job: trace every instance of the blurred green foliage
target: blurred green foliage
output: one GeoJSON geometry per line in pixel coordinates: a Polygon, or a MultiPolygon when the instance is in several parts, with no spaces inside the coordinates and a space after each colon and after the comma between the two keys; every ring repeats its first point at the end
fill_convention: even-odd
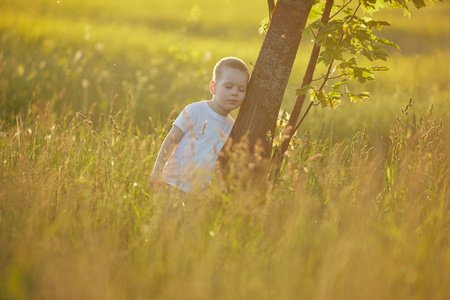
{"type": "Polygon", "coordinates": [[[240,7],[236,3],[206,4],[201,2],[165,1],[134,1],[132,5],[120,1],[50,1],[34,1],[32,5],[25,1],[6,1],[1,4],[2,15],[0,30],[2,46],[0,54],[0,88],[2,92],[0,117],[11,121],[17,113],[25,113],[30,104],[51,101],[53,110],[60,112],[70,110],[87,112],[95,102],[97,114],[107,114],[112,110],[119,110],[129,106],[136,114],[136,121],[141,124],[149,116],[156,118],[160,116],[167,117],[171,110],[193,101],[209,97],[207,88],[215,61],[223,56],[237,55],[248,61],[257,54],[260,37],[257,33],[259,17],[255,13],[253,22],[245,18],[231,18],[240,7]],[[228,19],[234,19],[233,24],[228,24],[228,19]]]}
{"type": "MultiPolygon", "coordinates": [[[[132,121],[143,127],[149,117],[164,123],[173,110],[178,111],[188,103],[210,97],[207,87],[215,61],[224,56],[232,55],[240,57],[250,65],[255,62],[263,39],[257,32],[261,20],[268,16],[266,4],[259,1],[189,1],[171,0],[162,2],[137,0],[130,3],[119,1],[58,1],[38,0],[34,2],[5,0],[0,3],[0,119],[13,123],[17,114],[24,115],[31,105],[45,106],[50,102],[51,109],[61,115],[69,111],[89,113],[95,118],[126,110],[132,113],[132,121]]],[[[394,56],[388,61],[392,70],[379,75],[376,80],[363,87],[352,87],[356,94],[362,91],[371,91],[372,99],[356,105],[345,103],[336,111],[318,108],[313,109],[300,130],[317,132],[324,121],[329,126],[339,122],[339,133],[346,138],[365,124],[375,124],[385,130],[391,125],[380,120],[392,120],[399,109],[411,96],[417,99],[416,104],[428,109],[430,104],[448,105],[448,73],[446,65],[440,62],[449,52],[449,26],[444,17],[450,10],[447,3],[436,3],[433,7],[420,10],[412,9],[411,19],[398,12],[386,10],[376,14],[377,19],[390,21],[393,25],[380,35],[398,43],[403,51],[389,53],[394,56]]],[[[307,35],[302,42],[285,96],[282,108],[289,110],[295,99],[295,92],[301,82],[312,44],[307,35]]],[[[375,127],[368,130],[379,130],[375,127]]]]}

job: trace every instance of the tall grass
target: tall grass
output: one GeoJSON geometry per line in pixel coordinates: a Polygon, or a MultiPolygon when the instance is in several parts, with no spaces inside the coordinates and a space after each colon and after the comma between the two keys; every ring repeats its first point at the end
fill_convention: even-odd
{"type": "MultiPolygon", "coordinates": [[[[314,109],[294,140],[277,183],[264,189],[248,180],[255,169],[240,167],[241,152],[234,153],[235,166],[228,175],[233,184],[226,193],[222,182],[215,182],[204,196],[185,199],[200,205],[187,224],[180,225],[160,211],[160,204],[175,199],[161,191],[148,189],[146,184],[160,146],[176,113],[187,103],[208,97],[206,88],[214,62],[224,55],[236,55],[248,62],[255,61],[262,39],[256,35],[259,21],[266,16],[266,7],[257,1],[135,1],[131,4],[120,1],[9,1],[0,2],[0,234],[0,299],[211,299],[448,299],[450,276],[449,224],[450,220],[448,127],[449,115],[448,71],[444,63],[448,55],[447,26],[431,26],[449,5],[437,3],[435,13],[423,13],[419,23],[405,27],[399,16],[394,16],[403,31],[390,33],[390,39],[402,38],[401,43],[407,47],[402,56],[393,54],[390,72],[377,76],[377,81],[361,88],[371,90],[373,99],[359,104],[345,103],[335,111],[314,109]],[[426,37],[427,47],[416,42],[417,36],[426,37]]],[[[309,52],[301,48],[282,108],[290,109],[309,52]]]]}
{"type": "MultiPolygon", "coordinates": [[[[448,226],[450,221],[448,139],[443,130],[443,124],[429,113],[420,116],[408,105],[390,132],[390,140],[373,144],[365,131],[358,132],[349,142],[321,141],[292,146],[280,179],[273,189],[261,190],[250,184],[235,184],[230,194],[223,193],[219,183],[213,185],[205,196],[191,199],[201,204],[187,231],[158,211],[158,204],[167,200],[167,195],[147,190],[145,184],[167,128],[156,127],[149,123],[147,129],[127,126],[128,111],[97,123],[91,121],[89,115],[69,114],[60,120],[47,108],[33,108],[27,117],[19,118],[2,133],[0,143],[1,181],[0,206],[0,290],[2,299],[49,298],[123,299],[212,298],[288,299],[293,298],[326,299],[444,299],[448,297],[450,255],[448,226]]],[[[236,183],[248,182],[249,170],[241,170],[234,175],[236,183]]]]}

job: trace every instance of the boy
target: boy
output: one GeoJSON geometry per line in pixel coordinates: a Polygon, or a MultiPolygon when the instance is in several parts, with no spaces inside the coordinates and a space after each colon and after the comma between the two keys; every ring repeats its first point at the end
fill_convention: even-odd
{"type": "Polygon", "coordinates": [[[249,69],[243,61],[234,57],[227,57],[220,60],[214,68],[213,77],[209,85],[212,99],[193,103],[185,107],[174,123],[170,131],[162,144],[149,181],[150,185],[162,182],[168,183],[169,188],[182,193],[191,193],[196,194],[203,192],[207,187],[214,171],[216,161],[222,148],[228,137],[234,124],[234,119],[228,114],[240,106],[244,99],[250,75],[249,69]]]}

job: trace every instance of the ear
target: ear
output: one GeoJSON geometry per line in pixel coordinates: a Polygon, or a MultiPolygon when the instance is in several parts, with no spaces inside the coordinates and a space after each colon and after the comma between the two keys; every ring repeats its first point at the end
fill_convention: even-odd
{"type": "Polygon", "coordinates": [[[214,81],[210,81],[209,88],[210,88],[210,92],[213,96],[214,95],[216,94],[215,83],[214,81]]]}

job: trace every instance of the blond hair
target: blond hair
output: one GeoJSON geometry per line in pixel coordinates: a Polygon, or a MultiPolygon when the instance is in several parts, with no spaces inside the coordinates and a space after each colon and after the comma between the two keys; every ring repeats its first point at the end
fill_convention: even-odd
{"type": "Polygon", "coordinates": [[[213,79],[211,80],[215,81],[219,80],[222,73],[223,68],[226,66],[236,69],[237,69],[245,73],[250,77],[250,72],[247,66],[241,59],[234,57],[225,57],[218,61],[215,66],[213,72],[213,79]]]}

